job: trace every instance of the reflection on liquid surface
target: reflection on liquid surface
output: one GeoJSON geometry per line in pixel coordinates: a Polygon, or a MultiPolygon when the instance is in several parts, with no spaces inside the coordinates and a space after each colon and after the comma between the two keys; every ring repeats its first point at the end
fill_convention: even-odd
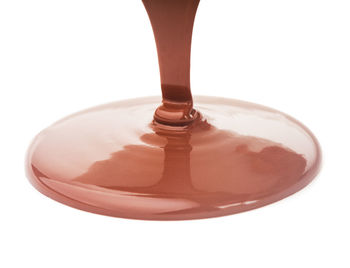
{"type": "Polygon", "coordinates": [[[318,171],[320,158],[317,142],[309,131],[292,119],[275,111],[251,104],[229,100],[202,97],[195,100],[204,116],[187,128],[174,130],[150,123],[154,109],[158,102],[156,98],[149,98],[111,104],[89,110],[65,119],[50,127],[38,136],[29,151],[28,160],[28,174],[35,187],[48,196],[71,206],[89,211],[113,216],[143,219],[158,219],[162,220],[203,218],[231,214],[259,207],[283,198],[297,191],[309,183],[318,171]],[[267,128],[254,131],[255,126],[265,122],[271,125],[272,120],[276,129],[267,128]],[[274,137],[277,132],[286,136],[280,139],[274,137]],[[230,122],[225,128],[219,129],[217,125],[226,124],[230,122]],[[206,109],[212,118],[207,120],[206,109]],[[262,133],[259,137],[253,133],[262,133]]]}

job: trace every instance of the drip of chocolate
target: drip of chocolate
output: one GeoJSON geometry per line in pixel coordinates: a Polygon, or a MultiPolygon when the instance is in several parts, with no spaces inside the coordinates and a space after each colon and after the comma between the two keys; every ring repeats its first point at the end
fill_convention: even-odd
{"type": "Polygon", "coordinates": [[[191,49],[192,31],[199,0],[143,0],[144,5],[148,13],[152,25],[157,47],[161,80],[162,95],[163,99],[162,104],[156,111],[154,117],[157,122],[169,125],[186,125],[190,123],[199,116],[193,108],[193,103],[190,85],[190,65],[191,49]]]}
{"type": "Polygon", "coordinates": [[[199,0],[143,0],[152,24],[157,46],[161,78],[162,104],[158,98],[143,98],[113,103],[90,109],[65,118],[40,133],[29,148],[26,164],[27,174],[32,184],[42,193],[58,201],[73,207],[91,212],[112,216],[148,220],[179,220],[205,218],[232,214],[260,207],[287,197],[307,185],[318,173],[321,155],[317,140],[309,130],[296,120],[278,111],[250,103],[213,97],[195,97],[198,112],[194,109],[190,86],[190,58],[192,29],[199,0]]]}

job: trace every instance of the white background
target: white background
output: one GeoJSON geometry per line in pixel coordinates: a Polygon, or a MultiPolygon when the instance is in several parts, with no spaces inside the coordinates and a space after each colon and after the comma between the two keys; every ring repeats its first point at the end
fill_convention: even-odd
{"type": "Polygon", "coordinates": [[[39,194],[25,178],[23,165],[26,148],[36,133],[61,117],[87,107],[115,100],[160,94],[156,52],[150,25],[140,0],[0,0],[0,206],[0,267],[241,267],[350,267],[350,223],[349,219],[350,197],[350,104],[350,0],[202,0],[195,23],[192,60],[192,85],[194,94],[223,96],[255,102],[276,108],[292,115],[307,125],[319,139],[324,155],[322,172],[312,184],[292,197],[261,209],[222,218],[181,222],[147,222],[114,218],[96,215],[66,207],[39,194]]]}

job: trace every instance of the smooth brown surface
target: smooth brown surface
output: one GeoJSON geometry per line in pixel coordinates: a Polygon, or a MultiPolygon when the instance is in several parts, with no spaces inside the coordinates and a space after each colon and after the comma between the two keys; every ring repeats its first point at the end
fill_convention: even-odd
{"type": "Polygon", "coordinates": [[[143,0],[144,5],[150,18],[156,42],[159,62],[161,80],[162,96],[162,105],[155,111],[155,120],[163,124],[180,125],[185,125],[192,121],[198,116],[193,108],[193,104],[190,86],[190,66],[191,44],[193,25],[199,1],[200,0],[143,0]]]}
{"type": "Polygon", "coordinates": [[[71,206],[89,211],[113,216],[142,219],[169,220],[203,218],[231,214],[259,207],[283,198],[297,191],[309,183],[319,169],[320,151],[317,142],[311,133],[300,124],[286,115],[264,107],[243,102],[218,98],[200,97],[194,99],[203,117],[186,127],[171,127],[152,123],[153,112],[160,100],[156,98],[146,98],[114,103],[85,111],[69,117],[57,123],[44,131],[35,139],[29,151],[27,164],[28,176],[37,189],[52,198],[71,206]]]}
{"type": "Polygon", "coordinates": [[[293,119],[275,110],[249,103],[219,98],[200,97],[196,99],[194,110],[190,86],[190,60],[192,29],[199,0],[143,0],[152,24],[157,46],[161,78],[162,100],[155,98],[146,98],[113,103],[88,110],[71,116],[57,123],[40,133],[29,149],[27,163],[27,173],[33,185],[44,194],[62,203],[91,212],[120,217],[157,220],[172,220],[204,218],[231,214],[256,208],[279,200],[297,191],[310,182],[318,172],[320,160],[320,150],[316,139],[306,128],[293,119]]]}

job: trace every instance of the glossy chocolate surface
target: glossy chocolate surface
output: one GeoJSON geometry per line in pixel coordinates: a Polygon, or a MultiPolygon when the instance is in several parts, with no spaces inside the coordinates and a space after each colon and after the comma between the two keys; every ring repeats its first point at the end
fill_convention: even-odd
{"type": "Polygon", "coordinates": [[[39,191],[56,200],[70,206],[92,212],[119,217],[152,220],[180,220],[213,217],[236,213],[260,207],[281,199],[299,190],[311,181],[318,172],[320,161],[320,149],[314,136],[301,124],[283,113],[251,103],[212,97],[198,97],[193,101],[190,85],[190,61],[192,30],[199,0],[143,0],[154,31],[158,54],[161,80],[162,98],[144,98],[112,103],[87,110],[66,118],[46,129],[38,135],[29,149],[27,161],[27,173],[31,182],[39,191]]]}
{"type": "Polygon", "coordinates": [[[271,109],[257,105],[239,101],[208,97],[195,97],[196,108],[201,112],[201,116],[188,127],[168,127],[152,121],[154,111],[161,99],[155,98],[145,98],[113,103],[84,111],[61,120],[38,135],[28,153],[27,169],[30,180],[37,189],[46,195],[58,201],[77,208],[97,213],[120,217],[159,220],[170,220],[204,218],[231,214],[256,208],[279,200],[297,191],[309,183],[319,169],[320,157],[320,149],[314,136],[302,125],[290,117],[271,109]]]}

